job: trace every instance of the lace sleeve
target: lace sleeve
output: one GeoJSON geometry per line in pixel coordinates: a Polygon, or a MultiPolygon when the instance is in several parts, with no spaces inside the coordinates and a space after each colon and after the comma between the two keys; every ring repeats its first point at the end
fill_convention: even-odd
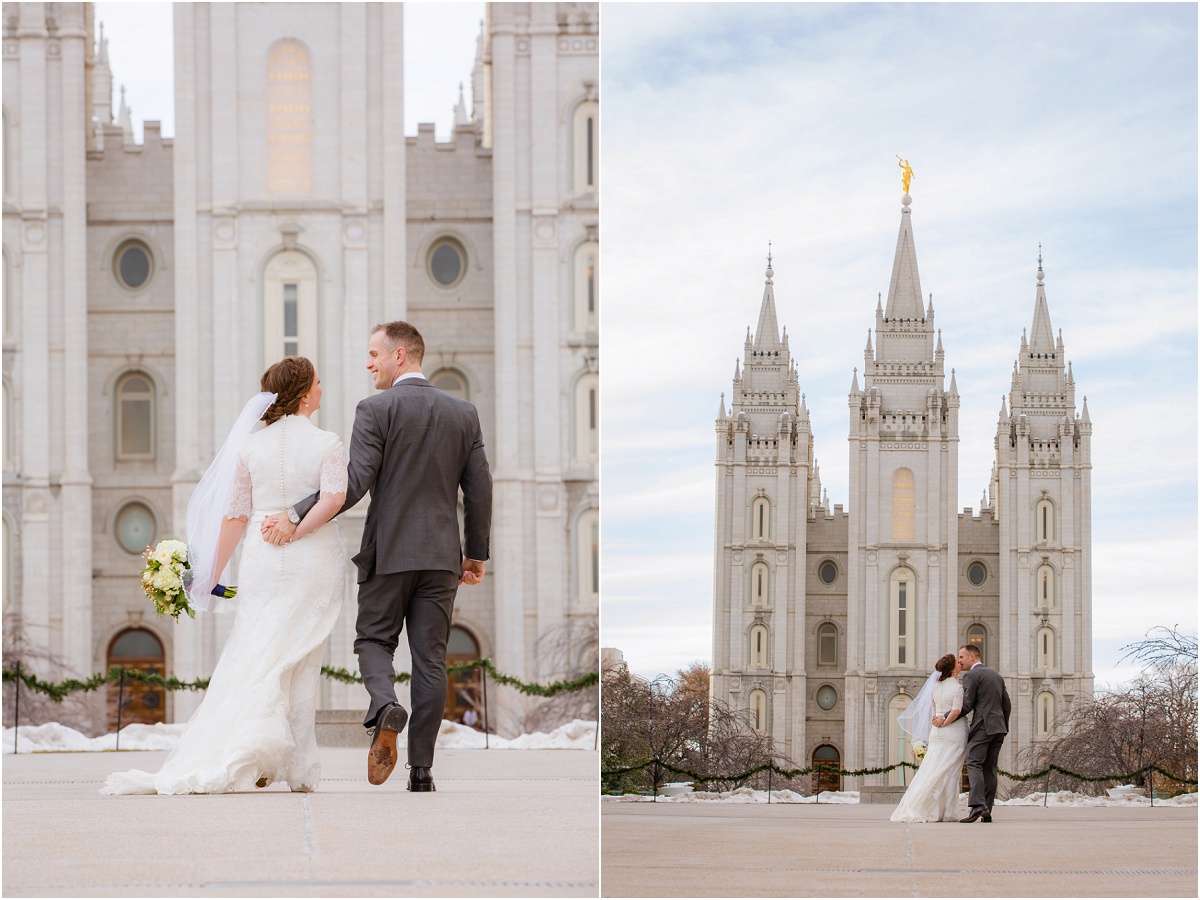
{"type": "Polygon", "coordinates": [[[243,458],[238,458],[234,488],[225,516],[226,519],[249,517],[252,511],[252,483],[249,471],[243,458]]]}
{"type": "Polygon", "coordinates": [[[960,684],[955,690],[953,694],[952,702],[950,711],[953,712],[961,713],[963,702],[964,693],[960,684]]]}
{"type": "Polygon", "coordinates": [[[339,440],[324,461],[321,468],[320,490],[322,494],[339,493],[345,493],[347,489],[347,462],[343,443],[339,440]]]}

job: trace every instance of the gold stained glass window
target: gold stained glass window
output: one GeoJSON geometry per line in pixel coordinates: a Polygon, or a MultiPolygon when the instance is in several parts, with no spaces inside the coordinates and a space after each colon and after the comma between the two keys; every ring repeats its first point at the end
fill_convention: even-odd
{"type": "Polygon", "coordinates": [[[268,188],[271,193],[308,193],[312,187],[312,124],[310,62],[308,50],[297,40],[285,40],[277,43],[270,50],[268,62],[268,188]]]}
{"type": "Polygon", "coordinates": [[[898,541],[912,541],[914,537],[914,479],[912,471],[906,468],[900,468],[895,471],[893,478],[893,506],[892,539],[898,541]]]}

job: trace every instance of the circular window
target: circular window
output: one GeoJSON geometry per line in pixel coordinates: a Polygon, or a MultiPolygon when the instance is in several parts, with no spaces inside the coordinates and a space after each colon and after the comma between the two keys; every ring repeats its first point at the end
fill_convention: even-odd
{"type": "Polygon", "coordinates": [[[437,284],[443,287],[452,287],[461,281],[466,269],[466,252],[459,242],[450,238],[444,238],[437,241],[432,247],[428,256],[428,267],[430,275],[437,284]]]}
{"type": "Polygon", "coordinates": [[[140,502],[132,502],[121,509],[116,518],[116,538],[122,549],[131,554],[140,555],[147,546],[153,541],[156,529],[156,524],[154,516],[150,509],[140,502]]]}
{"type": "Polygon", "coordinates": [[[980,562],[972,562],[969,567],[967,574],[971,585],[980,586],[987,580],[987,571],[985,566],[980,562]]]}
{"type": "Polygon", "coordinates": [[[837,701],[837,691],[830,685],[826,684],[821,686],[818,690],[816,696],[817,702],[820,708],[827,711],[833,709],[837,701]]]}
{"type": "Polygon", "coordinates": [[[114,257],[114,273],[121,284],[128,289],[137,290],[146,286],[150,280],[153,272],[152,255],[148,247],[142,241],[132,240],[126,242],[119,247],[114,257]]]}
{"type": "Polygon", "coordinates": [[[827,585],[831,585],[836,581],[838,574],[838,569],[835,563],[831,561],[825,561],[819,567],[818,574],[821,582],[827,585]]]}

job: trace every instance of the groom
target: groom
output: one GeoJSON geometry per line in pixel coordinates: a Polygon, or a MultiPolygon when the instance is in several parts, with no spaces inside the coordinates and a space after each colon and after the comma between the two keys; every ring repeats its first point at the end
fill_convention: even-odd
{"type": "MultiPolygon", "coordinates": [[[[425,342],[414,326],[398,321],[376,326],[370,338],[368,367],[380,392],[358,403],[350,447],[346,499],[341,511],[351,509],[369,491],[371,495],[360,551],[353,559],[358,569],[358,611],[355,650],[371,703],[363,724],[374,732],[368,759],[368,781],[382,785],[397,763],[396,737],[409,718],[396,699],[393,658],[401,631],[407,626],[413,665],[411,685],[412,718],[408,741],[409,791],[435,791],[430,771],[447,692],[445,655],[457,585],[480,583],[489,554],[492,483],[476,409],[472,404],[435,388],[421,373],[425,342]],[[466,546],[461,547],[457,515],[458,488],[462,487],[466,546]]],[[[317,502],[315,494],[263,525],[263,539],[276,543],[288,540],[303,515],[317,502]]]]}
{"type": "MultiPolygon", "coordinates": [[[[969,728],[967,746],[967,764],[969,783],[969,815],[960,822],[971,823],[981,818],[990,823],[997,785],[997,764],[1000,751],[1008,731],[1011,703],[1002,676],[982,664],[978,647],[974,645],[965,645],[959,649],[958,658],[962,670],[963,698],[961,717],[974,712],[969,728]]],[[[934,724],[940,726],[939,717],[935,717],[934,724]]]]}

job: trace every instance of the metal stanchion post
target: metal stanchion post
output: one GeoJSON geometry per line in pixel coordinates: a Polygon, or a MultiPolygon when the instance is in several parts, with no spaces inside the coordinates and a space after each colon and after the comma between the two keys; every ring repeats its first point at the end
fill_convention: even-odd
{"type": "Polygon", "coordinates": [[[17,677],[15,682],[14,699],[14,754],[17,754],[17,748],[19,728],[19,699],[21,680],[21,664],[19,660],[16,663],[16,673],[17,677]]]}
{"type": "Polygon", "coordinates": [[[116,745],[115,749],[119,750],[119,745],[121,726],[123,707],[123,690],[125,679],[125,671],[122,666],[119,687],[119,692],[117,718],[116,745]]]}
{"type": "Polygon", "coordinates": [[[480,666],[482,678],[484,709],[484,719],[485,749],[490,749],[490,718],[488,712],[487,689],[487,667],[485,662],[480,666]]]}
{"type": "Polygon", "coordinates": [[[768,768],[768,804],[772,803],[771,802],[772,783],[773,767],[773,763],[771,767],[768,768]]]}
{"type": "Polygon", "coordinates": [[[1154,770],[1150,768],[1149,773],[1149,788],[1150,804],[1152,808],[1154,805],[1154,795],[1153,780],[1154,770]]]}

